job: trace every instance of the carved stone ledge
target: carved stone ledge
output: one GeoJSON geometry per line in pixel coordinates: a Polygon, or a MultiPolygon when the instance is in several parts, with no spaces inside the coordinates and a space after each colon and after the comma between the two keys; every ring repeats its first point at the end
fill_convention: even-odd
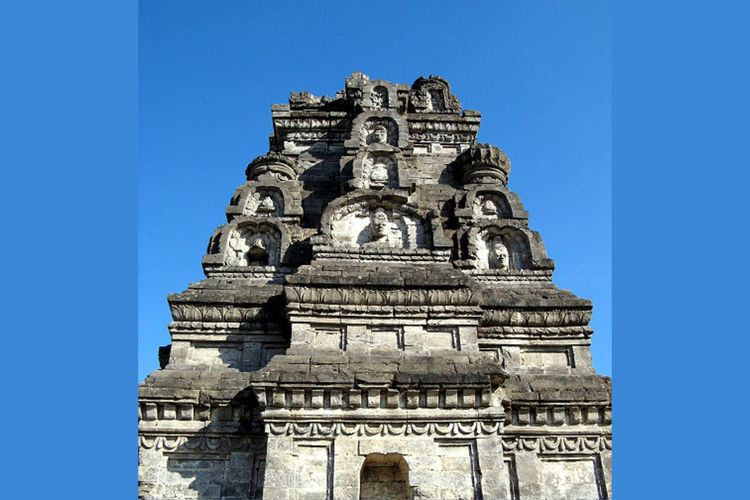
{"type": "Polygon", "coordinates": [[[508,416],[510,419],[509,423],[516,427],[535,426],[574,426],[589,425],[606,426],[611,425],[611,405],[605,403],[596,405],[579,405],[575,404],[563,405],[512,405],[511,411],[508,416]]]}
{"type": "Polygon", "coordinates": [[[494,326],[539,327],[585,326],[590,322],[592,314],[592,310],[569,310],[563,309],[541,310],[530,309],[530,310],[507,308],[508,309],[485,309],[480,325],[483,327],[494,326]]]}
{"type": "Polygon", "coordinates": [[[529,436],[523,435],[509,436],[507,435],[502,437],[502,446],[505,453],[527,452],[546,453],[581,454],[579,453],[590,454],[612,450],[612,440],[611,435],[541,436],[529,436]]]}
{"type": "Polygon", "coordinates": [[[274,422],[266,425],[266,432],[271,435],[278,436],[312,437],[319,436],[359,436],[363,437],[382,436],[421,436],[440,437],[449,436],[472,437],[498,435],[502,433],[502,425],[498,422],[469,421],[465,422],[401,422],[379,423],[341,422],[314,423],[274,422]]]}
{"type": "Polygon", "coordinates": [[[218,434],[207,434],[203,433],[196,435],[192,434],[186,435],[139,433],[139,446],[146,450],[162,450],[172,452],[190,452],[194,451],[209,452],[260,452],[265,451],[266,439],[265,435],[253,436],[226,436],[218,434]]]}
{"type": "Polygon", "coordinates": [[[467,288],[445,289],[396,289],[354,288],[350,289],[292,286],[286,286],[285,293],[289,304],[298,303],[312,304],[317,306],[325,304],[385,306],[479,306],[482,294],[478,291],[467,288]]]}
{"type": "Polygon", "coordinates": [[[400,388],[318,388],[287,388],[275,387],[254,389],[261,408],[288,409],[326,409],[330,410],[343,409],[355,410],[362,408],[378,409],[382,408],[395,409],[472,409],[489,408],[492,403],[490,389],[486,387],[450,388],[436,386],[431,388],[406,387],[400,388]]]}
{"type": "Polygon", "coordinates": [[[530,326],[480,326],[478,329],[478,335],[480,339],[494,340],[521,339],[537,339],[541,337],[558,337],[588,339],[594,333],[590,327],[584,326],[549,327],[549,326],[540,327],[530,326]]]}

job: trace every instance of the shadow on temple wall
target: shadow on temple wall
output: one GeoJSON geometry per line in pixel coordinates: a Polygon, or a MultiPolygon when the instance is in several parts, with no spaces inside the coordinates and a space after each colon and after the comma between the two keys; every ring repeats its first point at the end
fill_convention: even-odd
{"type": "Polygon", "coordinates": [[[323,209],[329,202],[339,196],[340,192],[339,178],[340,176],[338,158],[326,159],[311,157],[310,159],[317,162],[307,168],[299,177],[305,187],[309,192],[302,200],[303,215],[302,226],[307,227],[318,228],[323,209]]]}
{"type": "Polygon", "coordinates": [[[232,499],[261,500],[264,482],[266,439],[261,421],[257,399],[249,388],[238,392],[230,401],[200,401],[210,413],[209,423],[203,429],[180,439],[171,450],[165,447],[164,452],[167,458],[167,472],[181,477],[182,481],[167,477],[164,486],[167,490],[162,492],[158,498],[193,498],[203,500],[225,500],[232,499]]]}

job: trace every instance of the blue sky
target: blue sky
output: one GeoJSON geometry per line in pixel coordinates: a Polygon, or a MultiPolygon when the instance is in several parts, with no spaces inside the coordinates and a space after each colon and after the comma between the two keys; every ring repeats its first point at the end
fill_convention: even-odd
{"type": "Polygon", "coordinates": [[[509,187],[519,194],[530,216],[530,226],[542,234],[549,256],[556,261],[555,283],[594,301],[592,358],[599,373],[611,374],[611,201],[611,5],[608,1],[334,2],[159,1],[140,1],[139,38],[139,379],[158,367],[157,346],[169,343],[167,294],[182,291],[188,283],[203,279],[200,262],[213,229],[224,221],[224,209],[235,187],[243,182],[246,163],[268,150],[271,104],[286,102],[289,92],[303,90],[332,96],[352,71],[362,71],[374,78],[409,84],[421,75],[436,74],[447,78],[465,109],[481,110],[483,118],[478,140],[498,145],[509,155],[512,165],[509,187]]]}

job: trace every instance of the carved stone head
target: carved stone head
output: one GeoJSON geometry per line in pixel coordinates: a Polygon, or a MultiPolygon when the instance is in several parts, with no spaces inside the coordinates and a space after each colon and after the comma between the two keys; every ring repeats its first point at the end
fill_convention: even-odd
{"type": "Polygon", "coordinates": [[[491,268],[502,270],[510,270],[510,255],[508,250],[501,237],[497,237],[490,241],[490,248],[489,263],[491,268]]]}
{"type": "Polygon", "coordinates": [[[370,227],[372,235],[376,239],[382,239],[387,237],[390,223],[387,215],[384,209],[378,208],[373,213],[371,217],[370,227]]]}
{"type": "Polygon", "coordinates": [[[386,144],[388,136],[388,132],[387,128],[383,125],[378,125],[374,126],[372,133],[372,143],[377,144],[386,144]]]}

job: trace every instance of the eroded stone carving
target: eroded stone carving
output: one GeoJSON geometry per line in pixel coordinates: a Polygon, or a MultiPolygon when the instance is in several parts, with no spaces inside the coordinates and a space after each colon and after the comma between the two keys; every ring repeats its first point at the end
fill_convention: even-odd
{"type": "Polygon", "coordinates": [[[371,103],[374,109],[382,110],[383,109],[387,109],[389,105],[388,97],[388,93],[387,89],[383,86],[377,86],[373,88],[371,95],[371,103]]]}
{"type": "Polygon", "coordinates": [[[421,77],[414,82],[410,96],[410,103],[415,112],[451,113],[460,113],[461,109],[459,101],[451,92],[448,82],[440,77],[434,76],[427,78],[421,77]]]}
{"type": "Polygon", "coordinates": [[[360,205],[343,207],[333,218],[332,225],[333,245],[342,246],[372,248],[399,248],[404,249],[426,247],[427,237],[423,220],[396,210],[389,211],[381,207],[371,209],[360,205]]]}
{"type": "Polygon", "coordinates": [[[510,270],[510,254],[501,237],[496,237],[490,241],[490,249],[488,263],[490,268],[505,271],[510,270]]]}
{"type": "Polygon", "coordinates": [[[230,266],[249,266],[253,267],[262,266],[273,266],[278,264],[279,250],[279,245],[278,236],[268,231],[257,231],[245,229],[235,229],[230,234],[227,245],[227,250],[225,258],[225,265],[230,266]]]}
{"type": "Polygon", "coordinates": [[[385,187],[395,187],[397,184],[397,165],[395,160],[389,156],[379,155],[368,155],[362,162],[363,179],[362,188],[379,189],[385,187]]]}
{"type": "Polygon", "coordinates": [[[283,204],[279,195],[272,191],[262,190],[249,195],[243,211],[243,215],[271,216],[280,215],[283,204]]]}
{"type": "Polygon", "coordinates": [[[389,145],[395,147],[398,143],[398,127],[394,121],[388,118],[373,118],[366,121],[362,126],[360,132],[360,140],[362,145],[389,145]]]}

